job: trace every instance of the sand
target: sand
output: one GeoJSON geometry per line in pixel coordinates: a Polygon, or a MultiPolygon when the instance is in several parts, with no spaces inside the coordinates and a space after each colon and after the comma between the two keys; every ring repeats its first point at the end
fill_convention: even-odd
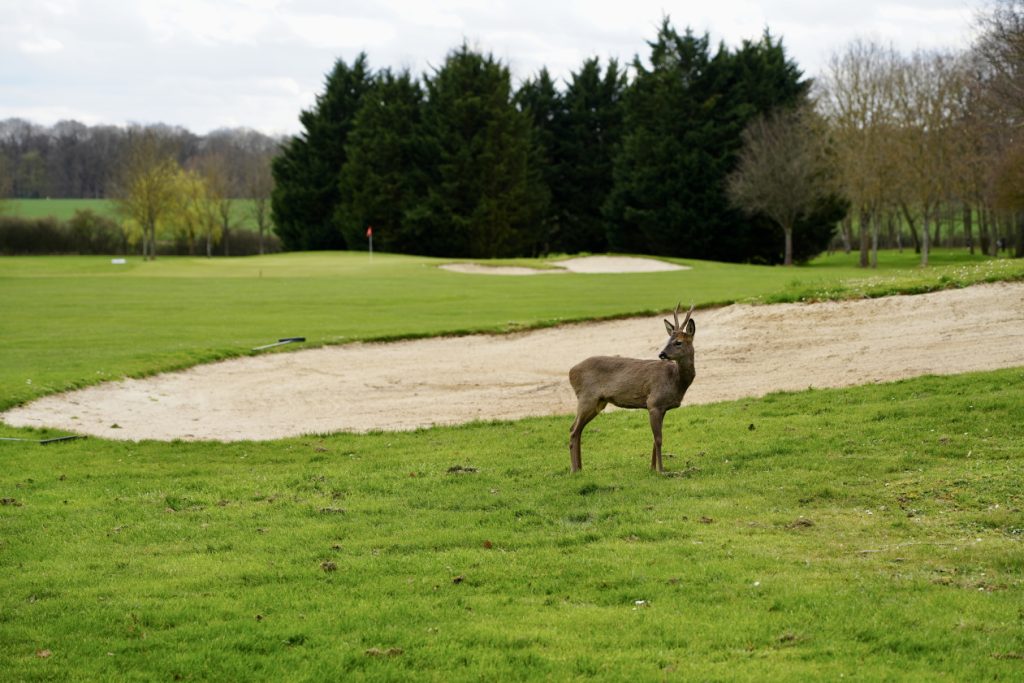
{"type": "MultiPolygon", "coordinates": [[[[336,431],[401,430],[471,421],[573,413],[576,403],[567,379],[568,368],[589,355],[618,355],[654,359],[666,340],[661,318],[647,317],[561,327],[502,336],[482,335],[375,344],[359,344],[242,358],[143,379],[119,381],[43,398],[0,415],[4,422],[17,426],[53,427],[113,439],[260,440],[336,431]]],[[[764,395],[775,391],[874,383],[927,374],[949,374],[1024,365],[1024,283],[1002,283],[922,295],[842,302],[764,306],[736,305],[694,313],[697,377],[682,406],[764,395]]],[[[674,412],[668,420],[686,419],[674,412]]]]}
{"type": "Polygon", "coordinates": [[[440,268],[454,272],[470,274],[523,276],[530,275],[556,275],[568,272],[579,273],[599,273],[603,274],[616,273],[641,273],[688,270],[689,267],[649,258],[602,256],[577,257],[576,258],[550,262],[557,268],[543,269],[515,266],[491,266],[473,263],[443,264],[440,268]]]}

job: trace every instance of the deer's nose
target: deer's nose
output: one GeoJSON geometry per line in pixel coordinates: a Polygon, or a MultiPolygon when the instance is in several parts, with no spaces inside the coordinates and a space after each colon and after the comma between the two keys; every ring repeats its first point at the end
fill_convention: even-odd
{"type": "Polygon", "coordinates": [[[668,360],[668,359],[667,355],[663,352],[662,351],[659,355],[659,358],[663,360],[668,360]]]}

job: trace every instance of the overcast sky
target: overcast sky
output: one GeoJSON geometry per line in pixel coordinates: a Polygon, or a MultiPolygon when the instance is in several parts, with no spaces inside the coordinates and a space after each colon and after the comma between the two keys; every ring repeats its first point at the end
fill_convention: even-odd
{"type": "Polygon", "coordinates": [[[361,2],[316,0],[0,0],[0,119],[17,116],[47,125],[70,117],[90,124],[165,123],[184,126],[200,134],[219,127],[245,126],[269,133],[297,133],[299,111],[310,106],[336,58],[349,62],[361,51],[367,52],[372,67],[408,67],[418,75],[442,63],[447,52],[464,41],[508,63],[517,82],[546,66],[556,78],[565,78],[590,56],[628,61],[638,52],[643,58],[665,14],[681,32],[687,25],[733,47],[745,38],[758,38],[766,27],[782,38],[789,54],[810,77],[818,74],[832,52],[858,37],[893,43],[897,49],[965,47],[971,39],[973,17],[986,0],[709,0],[678,2],[651,0],[592,1],[366,0],[361,2]]]}

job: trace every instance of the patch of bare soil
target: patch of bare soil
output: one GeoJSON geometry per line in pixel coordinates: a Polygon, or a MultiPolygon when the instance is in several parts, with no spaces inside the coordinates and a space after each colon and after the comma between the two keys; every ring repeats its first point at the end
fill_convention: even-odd
{"type": "MultiPolygon", "coordinates": [[[[568,368],[589,355],[613,355],[654,358],[665,342],[663,326],[659,318],[637,318],[561,327],[503,336],[480,335],[378,344],[358,344],[237,359],[143,379],[120,381],[44,398],[0,415],[6,423],[18,426],[55,427],[117,440],[161,439],[258,440],[337,431],[408,430],[426,426],[575,412],[575,400],[567,379],[568,368]]],[[[1024,365],[1024,283],[1003,283],[923,295],[845,302],[764,306],[736,305],[694,313],[697,377],[684,401],[685,405],[759,396],[772,391],[865,384],[928,374],[949,374],[1024,365]]]]}

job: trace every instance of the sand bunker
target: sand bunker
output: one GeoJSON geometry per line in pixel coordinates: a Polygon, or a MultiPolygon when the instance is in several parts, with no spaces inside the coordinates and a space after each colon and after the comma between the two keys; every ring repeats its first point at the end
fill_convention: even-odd
{"type": "Polygon", "coordinates": [[[553,262],[553,264],[576,273],[638,273],[689,270],[689,266],[683,266],[655,259],[609,256],[589,256],[553,262]]]}
{"type": "MultiPolygon", "coordinates": [[[[275,438],[336,431],[399,430],[484,419],[514,419],[529,416],[573,413],[576,404],[566,376],[570,366],[592,354],[654,358],[666,340],[661,319],[653,317],[574,325],[504,336],[481,335],[379,344],[360,344],[242,358],[138,380],[126,380],[44,398],[0,415],[5,422],[18,426],[54,427],[115,439],[205,439],[226,441],[275,438]]],[[[1003,283],[917,296],[843,302],[765,306],[737,305],[695,313],[697,378],[684,400],[685,405],[763,395],[771,391],[854,385],[914,376],[1024,366],[1024,283],[1003,283]]]]}
{"type": "Polygon", "coordinates": [[[516,266],[491,266],[474,263],[457,263],[440,265],[439,269],[466,274],[523,276],[544,275],[557,275],[564,274],[568,271],[558,268],[544,269],[516,266]]]}
{"type": "Polygon", "coordinates": [[[546,269],[512,266],[493,266],[471,263],[447,264],[440,266],[442,269],[460,273],[515,276],[563,274],[567,272],[582,273],[640,273],[689,270],[689,267],[653,259],[630,257],[602,256],[590,256],[550,262],[558,268],[546,269]]]}

